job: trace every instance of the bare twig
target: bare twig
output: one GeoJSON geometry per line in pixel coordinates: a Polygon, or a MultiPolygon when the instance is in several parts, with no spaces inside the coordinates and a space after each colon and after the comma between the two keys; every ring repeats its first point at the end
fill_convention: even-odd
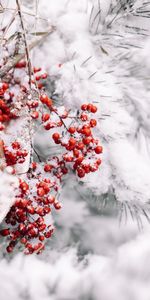
{"type": "Polygon", "coordinates": [[[25,46],[25,50],[27,61],[28,71],[29,79],[29,83],[31,87],[31,82],[32,72],[31,63],[29,51],[27,39],[26,34],[26,30],[24,25],[22,13],[21,9],[20,2],[21,1],[17,0],[16,1],[18,12],[18,14],[20,18],[21,27],[22,27],[24,42],[25,46]]]}
{"type": "MultiPolygon", "coordinates": [[[[21,53],[19,54],[14,57],[9,59],[8,63],[3,67],[0,70],[0,78],[1,78],[5,77],[8,72],[21,60],[25,57],[25,53],[21,53]]],[[[35,47],[42,43],[46,37],[50,34],[54,32],[55,28],[54,26],[51,26],[49,30],[40,38],[33,41],[31,43],[29,46],[29,51],[33,49],[35,47]]]]}

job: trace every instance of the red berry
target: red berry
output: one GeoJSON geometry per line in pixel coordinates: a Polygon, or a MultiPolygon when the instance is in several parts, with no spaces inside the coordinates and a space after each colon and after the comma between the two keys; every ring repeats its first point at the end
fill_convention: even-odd
{"type": "Polygon", "coordinates": [[[37,119],[39,116],[39,112],[35,111],[34,110],[31,114],[31,116],[33,119],[37,119]]]}
{"type": "Polygon", "coordinates": [[[80,117],[81,120],[83,121],[87,121],[88,119],[88,115],[84,113],[82,113],[80,117]]]}
{"type": "Polygon", "coordinates": [[[80,153],[79,150],[75,149],[74,148],[73,153],[75,157],[79,157],[80,153]]]}
{"type": "Polygon", "coordinates": [[[77,173],[80,178],[83,178],[85,175],[85,170],[81,168],[77,170],[77,173]]]}
{"type": "Polygon", "coordinates": [[[82,110],[85,111],[87,110],[87,104],[83,104],[81,107],[82,110]]]}
{"type": "Polygon", "coordinates": [[[85,145],[89,145],[91,143],[92,139],[91,137],[87,137],[83,139],[83,142],[85,145]]]}
{"type": "Polygon", "coordinates": [[[53,196],[49,196],[48,199],[49,204],[53,204],[55,201],[55,197],[53,196]]]}
{"type": "Polygon", "coordinates": [[[52,137],[54,141],[58,141],[60,138],[60,134],[56,132],[56,133],[53,134],[52,137]]]}
{"type": "Polygon", "coordinates": [[[54,206],[56,210],[58,210],[62,208],[61,204],[58,202],[54,202],[54,206]]]}
{"type": "Polygon", "coordinates": [[[42,197],[43,196],[45,195],[45,191],[44,188],[40,187],[42,188],[38,188],[37,191],[38,196],[42,197]]]}
{"type": "Polygon", "coordinates": [[[31,167],[34,171],[37,167],[37,163],[36,162],[32,162],[31,167]]]}
{"type": "Polygon", "coordinates": [[[75,162],[78,164],[81,164],[84,159],[84,156],[82,155],[78,157],[75,162]]]}
{"type": "Polygon", "coordinates": [[[3,90],[5,91],[9,88],[9,84],[5,82],[4,82],[2,86],[3,90]]]}
{"type": "Polygon", "coordinates": [[[78,148],[76,149],[83,150],[84,148],[84,144],[81,142],[79,142],[76,147],[78,148]]]}
{"type": "Polygon", "coordinates": [[[48,164],[47,163],[44,167],[44,171],[46,172],[50,172],[52,170],[52,166],[48,164]]]}
{"type": "Polygon", "coordinates": [[[49,120],[50,119],[50,115],[46,113],[47,114],[43,114],[42,117],[42,121],[45,122],[49,120]]]}
{"type": "Polygon", "coordinates": [[[25,192],[29,190],[29,185],[25,182],[21,182],[20,184],[20,188],[23,189],[21,190],[25,192]]]}
{"type": "Polygon", "coordinates": [[[76,130],[76,128],[75,127],[71,127],[68,129],[69,133],[74,134],[76,130]]]}
{"type": "Polygon", "coordinates": [[[46,104],[48,99],[49,99],[47,95],[45,94],[44,94],[40,96],[40,101],[45,104],[46,104]]]}
{"type": "Polygon", "coordinates": [[[71,146],[75,146],[76,142],[77,141],[73,138],[70,138],[69,141],[69,145],[71,146]]]}
{"type": "Polygon", "coordinates": [[[91,111],[92,113],[96,113],[97,111],[97,107],[93,105],[92,104],[91,111]]]}
{"type": "Polygon", "coordinates": [[[48,98],[45,104],[49,107],[50,107],[54,104],[53,103],[52,99],[48,98]]]}
{"type": "Polygon", "coordinates": [[[87,106],[87,110],[91,112],[91,111],[93,105],[92,104],[88,104],[87,106]]]}
{"type": "Polygon", "coordinates": [[[34,73],[42,71],[41,70],[41,68],[38,68],[34,67],[34,73]]]}
{"type": "Polygon", "coordinates": [[[87,136],[87,137],[91,135],[91,130],[88,128],[86,128],[82,130],[83,134],[87,136]]]}
{"type": "Polygon", "coordinates": [[[42,80],[43,79],[46,79],[48,75],[46,74],[48,73],[45,73],[41,75],[42,80]]]}
{"type": "Polygon", "coordinates": [[[8,253],[11,253],[13,251],[13,247],[12,246],[8,246],[6,249],[8,253]]]}
{"type": "Polygon", "coordinates": [[[42,78],[40,77],[42,76],[38,75],[35,77],[36,81],[38,81],[42,78]]]}
{"type": "Polygon", "coordinates": [[[0,231],[0,235],[4,236],[8,236],[10,234],[10,230],[8,229],[4,229],[0,231]]]}
{"type": "Polygon", "coordinates": [[[95,119],[91,119],[90,122],[91,127],[95,127],[97,125],[97,121],[95,119]]]}
{"type": "Polygon", "coordinates": [[[18,142],[13,142],[12,144],[12,148],[15,149],[20,149],[21,146],[20,145],[18,142]]]}
{"type": "Polygon", "coordinates": [[[97,146],[94,150],[96,154],[99,154],[103,152],[103,147],[101,146],[97,146]]]}

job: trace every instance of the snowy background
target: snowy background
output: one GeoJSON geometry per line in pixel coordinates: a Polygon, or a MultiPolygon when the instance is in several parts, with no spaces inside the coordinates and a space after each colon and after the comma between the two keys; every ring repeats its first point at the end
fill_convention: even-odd
{"type": "MultiPolygon", "coordinates": [[[[68,107],[78,107],[80,103],[95,102],[99,108],[99,126],[96,134],[101,140],[104,150],[102,167],[99,172],[86,178],[85,182],[77,182],[71,177],[67,178],[61,198],[63,205],[62,211],[55,216],[55,225],[57,229],[53,238],[49,241],[45,252],[39,256],[25,256],[20,253],[16,253],[11,256],[4,254],[2,245],[0,264],[0,300],[22,300],[26,299],[39,300],[150,300],[150,267],[149,263],[150,243],[150,227],[148,220],[150,193],[150,87],[150,60],[149,56],[150,38],[150,5],[149,1],[105,0],[46,0],[28,1],[21,1],[29,37],[35,32],[45,31],[51,25],[55,26],[55,30],[43,43],[32,51],[32,58],[34,65],[41,66],[49,73],[50,77],[55,83],[55,94],[57,101],[62,101],[68,107]],[[35,15],[29,17],[29,13],[35,15]]],[[[35,146],[45,156],[50,146],[47,133],[40,132],[35,146]]],[[[1,17],[1,24],[9,19],[15,6],[15,1],[1,1],[1,5],[8,7],[5,18],[1,17]]],[[[47,81],[47,86],[51,94],[51,84],[47,81]]],[[[1,175],[0,184],[4,184],[4,179],[1,175]]]]}

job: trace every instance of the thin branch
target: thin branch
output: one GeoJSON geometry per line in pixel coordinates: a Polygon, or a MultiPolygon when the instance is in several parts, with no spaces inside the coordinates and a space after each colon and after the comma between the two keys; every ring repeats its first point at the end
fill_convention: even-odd
{"type": "MultiPolygon", "coordinates": [[[[25,57],[25,53],[21,53],[16,56],[12,58],[10,58],[8,62],[5,66],[0,69],[0,78],[1,78],[5,77],[10,70],[14,68],[17,63],[25,57]]],[[[29,46],[29,51],[33,49],[35,47],[42,43],[45,38],[50,34],[54,32],[55,28],[54,26],[51,26],[49,30],[39,39],[37,41],[37,39],[31,42],[31,44],[29,46]]]]}
{"type": "Polygon", "coordinates": [[[32,70],[30,56],[29,51],[27,39],[26,34],[26,30],[24,25],[22,13],[21,9],[20,2],[19,0],[16,0],[17,8],[18,10],[18,14],[20,18],[21,27],[22,27],[24,41],[25,47],[25,51],[27,60],[28,72],[29,77],[29,81],[30,87],[31,85],[32,70]]]}

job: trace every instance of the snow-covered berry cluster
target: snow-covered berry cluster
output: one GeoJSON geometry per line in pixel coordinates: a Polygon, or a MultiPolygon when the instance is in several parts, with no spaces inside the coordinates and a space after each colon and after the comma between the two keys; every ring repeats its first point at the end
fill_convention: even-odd
{"type": "MultiPolygon", "coordinates": [[[[0,92],[0,116],[1,126],[5,123],[5,128],[14,117],[21,118],[21,112],[25,107],[28,115],[28,120],[29,132],[32,124],[36,131],[41,126],[47,131],[49,131],[50,137],[54,145],[58,146],[60,151],[58,155],[50,155],[45,161],[41,159],[34,149],[32,141],[33,137],[29,136],[30,147],[25,150],[19,140],[16,139],[8,143],[9,139],[3,142],[3,150],[5,161],[5,166],[4,171],[9,171],[13,176],[17,176],[19,183],[19,187],[14,196],[14,205],[12,206],[5,219],[5,226],[0,232],[1,236],[6,237],[8,241],[7,252],[12,252],[17,244],[23,245],[25,254],[39,253],[44,249],[45,241],[52,236],[54,229],[50,216],[54,209],[57,210],[61,209],[61,204],[58,200],[61,192],[61,184],[65,175],[71,170],[76,174],[78,178],[83,178],[86,174],[97,171],[101,163],[100,154],[104,151],[98,139],[94,137],[93,131],[97,124],[96,118],[94,116],[97,111],[97,107],[91,103],[89,104],[83,104],[80,108],[72,110],[68,110],[63,106],[55,106],[54,102],[48,95],[43,85],[40,81],[47,78],[47,74],[42,72],[41,68],[34,68],[30,84],[23,85],[19,79],[14,79],[14,73],[9,74],[9,78],[8,83],[2,81],[0,92]],[[30,156],[28,170],[24,173],[18,173],[18,164],[24,164],[30,156]],[[17,84],[17,94],[10,92],[17,84]],[[10,113],[16,109],[20,112],[15,115],[10,113]]],[[[22,61],[15,66],[15,70],[20,69],[26,72],[26,62],[22,61]]]]}

